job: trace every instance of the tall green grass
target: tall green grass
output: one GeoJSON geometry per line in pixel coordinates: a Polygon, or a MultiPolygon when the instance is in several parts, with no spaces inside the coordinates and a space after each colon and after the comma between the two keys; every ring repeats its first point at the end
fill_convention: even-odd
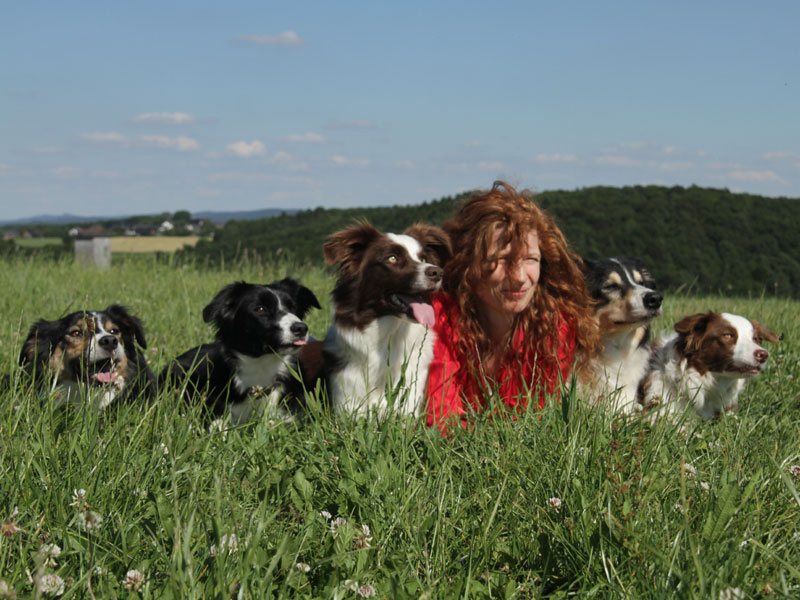
{"type": "Polygon", "coordinates": [[[514,420],[478,418],[470,429],[445,438],[418,422],[392,418],[380,423],[332,419],[312,401],[311,417],[302,425],[263,420],[208,433],[197,408],[186,408],[169,392],[149,406],[118,406],[100,415],[78,406],[54,412],[45,400],[15,387],[16,357],[28,328],[37,318],[55,318],[74,310],[122,302],[144,320],[148,336],[147,358],[156,372],[178,353],[213,336],[201,317],[202,308],[222,286],[234,280],[267,282],[291,274],[316,292],[324,307],[307,318],[313,335],[322,338],[329,322],[330,273],[311,265],[242,263],[211,271],[140,257],[101,273],[65,262],[16,261],[0,265],[0,370],[12,375],[12,388],[0,393],[0,578],[0,594],[44,598],[63,583],[63,597],[227,598],[310,597],[474,598],[585,597],[665,598],[797,597],[800,592],[800,481],[790,469],[799,463],[798,302],[772,298],[666,297],[665,314],[655,326],[663,332],[682,315],[708,309],[732,311],[755,318],[787,338],[771,348],[769,368],[745,390],[736,415],[713,422],[647,423],[587,409],[574,388],[539,412],[529,412],[514,420]]]}

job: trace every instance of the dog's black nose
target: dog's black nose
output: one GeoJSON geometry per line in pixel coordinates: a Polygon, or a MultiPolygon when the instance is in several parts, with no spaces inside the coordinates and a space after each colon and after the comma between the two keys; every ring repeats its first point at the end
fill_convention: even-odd
{"type": "Polygon", "coordinates": [[[442,276],[442,268],[432,265],[425,268],[425,276],[434,281],[439,281],[442,276]]]}
{"type": "Polygon", "coordinates": [[[111,335],[103,335],[99,340],[99,346],[103,349],[107,351],[112,351],[118,347],[118,341],[116,337],[111,335]]]}
{"type": "Polygon", "coordinates": [[[290,326],[290,330],[293,335],[299,338],[301,337],[305,337],[308,331],[308,327],[303,321],[299,321],[294,323],[290,326]]]}
{"type": "Polygon", "coordinates": [[[645,307],[652,310],[658,309],[662,303],[662,296],[657,292],[648,292],[644,297],[643,302],[645,307]]]}

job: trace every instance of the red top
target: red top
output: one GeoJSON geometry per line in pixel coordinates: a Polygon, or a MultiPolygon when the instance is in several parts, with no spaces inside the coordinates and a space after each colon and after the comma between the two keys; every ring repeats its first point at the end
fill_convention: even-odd
{"type": "MultiPolygon", "coordinates": [[[[434,297],[433,304],[436,316],[434,354],[429,370],[427,390],[427,422],[429,426],[436,426],[444,433],[449,419],[472,412],[479,412],[484,407],[489,389],[483,389],[493,384],[483,383],[472,373],[480,368],[476,357],[465,358],[458,346],[457,324],[460,312],[455,301],[443,291],[434,297]]],[[[529,356],[516,355],[500,367],[495,384],[500,398],[505,405],[517,409],[524,408],[531,397],[538,399],[534,408],[541,409],[545,403],[544,395],[540,393],[543,385],[547,394],[558,394],[559,368],[562,382],[567,380],[574,360],[576,341],[575,329],[568,324],[566,318],[560,318],[558,326],[557,355],[558,363],[538,364],[531,350],[529,356]]],[[[527,351],[522,348],[523,332],[519,330],[514,334],[513,347],[521,353],[527,351]]],[[[461,423],[466,424],[462,416],[461,423]]]]}

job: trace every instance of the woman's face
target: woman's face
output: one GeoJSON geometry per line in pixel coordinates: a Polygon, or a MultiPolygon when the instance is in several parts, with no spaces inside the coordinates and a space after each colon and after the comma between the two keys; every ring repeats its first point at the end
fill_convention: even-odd
{"type": "Polygon", "coordinates": [[[536,231],[530,231],[525,238],[525,251],[517,261],[511,259],[511,243],[500,247],[505,233],[504,229],[497,229],[492,236],[488,255],[484,264],[484,276],[476,288],[478,299],[485,316],[491,321],[512,319],[517,314],[526,309],[532,300],[539,280],[540,272],[541,255],[536,231]]]}

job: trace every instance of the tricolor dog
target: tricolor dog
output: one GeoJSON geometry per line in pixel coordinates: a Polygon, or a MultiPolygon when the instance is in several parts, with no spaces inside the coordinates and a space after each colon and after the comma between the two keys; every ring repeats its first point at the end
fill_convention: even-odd
{"type": "Polygon", "coordinates": [[[738,396],[747,381],[760,373],[766,366],[769,354],[762,345],[764,341],[778,342],[781,338],[758,323],[741,316],[728,313],[707,312],[688,316],[675,324],[673,334],[658,343],[651,365],[652,370],[642,382],[640,389],[640,400],[644,408],[660,414],[675,414],[689,407],[704,420],[717,417],[736,408],[738,404],[738,396]]]}
{"type": "Polygon", "coordinates": [[[414,225],[401,234],[383,233],[368,223],[360,223],[332,235],[324,245],[324,257],[329,264],[338,265],[338,279],[332,293],[333,322],[323,342],[303,352],[309,356],[321,352],[321,367],[334,413],[358,416],[370,414],[381,416],[393,411],[401,414],[418,415],[423,408],[428,369],[432,358],[434,314],[430,296],[441,287],[442,267],[451,254],[450,240],[440,228],[420,224],[414,225]]]}
{"type": "Polygon", "coordinates": [[[265,408],[287,418],[302,410],[302,394],[294,391],[293,385],[301,386],[292,372],[297,368],[297,355],[308,339],[308,327],[303,319],[310,308],[320,308],[317,298],[310,290],[290,277],[267,285],[239,282],[232,283],[221,290],[202,311],[203,320],[216,327],[216,341],[198,346],[183,353],[163,370],[160,377],[162,384],[184,389],[184,397],[190,402],[204,402],[209,417],[223,417],[228,410],[233,424],[243,423],[258,409],[265,408]],[[286,395],[299,402],[281,403],[286,395]]]}
{"type": "Polygon", "coordinates": [[[582,378],[586,383],[588,394],[593,401],[628,413],[638,409],[636,398],[639,383],[647,372],[651,354],[650,337],[651,321],[662,313],[662,296],[655,288],[655,282],[649,271],[639,259],[615,257],[591,261],[584,261],[587,285],[594,302],[594,313],[599,327],[601,347],[599,353],[589,364],[582,378]]]}
{"type": "Polygon", "coordinates": [[[42,393],[51,392],[56,405],[87,402],[100,411],[119,399],[129,400],[151,396],[154,392],[154,378],[141,349],[146,348],[144,331],[140,321],[119,304],[112,304],[102,311],[88,310],[77,311],[55,321],[39,320],[30,329],[19,358],[21,367],[35,387],[42,393]]]}

